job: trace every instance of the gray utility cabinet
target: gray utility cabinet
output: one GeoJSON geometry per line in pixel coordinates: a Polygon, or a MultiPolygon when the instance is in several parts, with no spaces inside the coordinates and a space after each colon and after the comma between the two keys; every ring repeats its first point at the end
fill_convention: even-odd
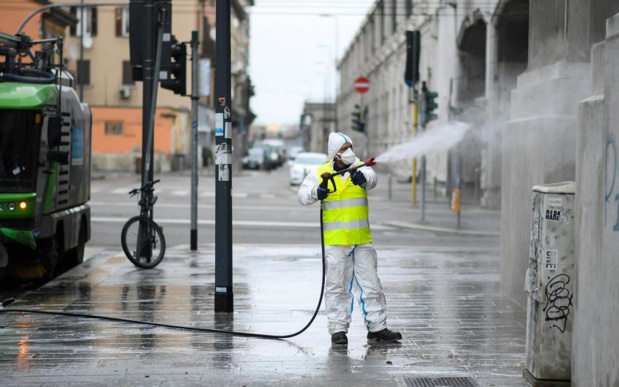
{"type": "Polygon", "coordinates": [[[526,358],[524,377],[534,386],[548,385],[551,380],[554,385],[568,385],[571,378],[571,354],[575,287],[576,283],[574,261],[574,199],[575,185],[573,181],[553,184],[534,186],[532,197],[532,216],[529,263],[525,281],[525,290],[529,295],[527,305],[526,358]]]}

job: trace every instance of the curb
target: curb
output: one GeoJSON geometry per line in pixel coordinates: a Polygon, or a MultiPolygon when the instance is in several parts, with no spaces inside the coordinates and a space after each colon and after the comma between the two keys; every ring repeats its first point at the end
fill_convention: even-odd
{"type": "Polygon", "coordinates": [[[459,229],[437,227],[411,223],[399,222],[383,222],[382,225],[387,226],[406,229],[425,231],[448,234],[475,236],[500,237],[501,233],[500,232],[482,231],[463,230],[459,229]]]}

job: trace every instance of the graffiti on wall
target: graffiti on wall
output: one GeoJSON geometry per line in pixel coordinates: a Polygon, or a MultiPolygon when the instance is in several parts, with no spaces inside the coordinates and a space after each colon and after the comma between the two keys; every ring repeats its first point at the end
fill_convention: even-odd
{"type": "Polygon", "coordinates": [[[609,218],[614,232],[619,232],[619,185],[617,181],[617,173],[619,168],[619,164],[616,141],[614,135],[610,134],[607,140],[605,152],[605,200],[604,204],[605,214],[605,227],[609,227],[609,218]],[[612,211],[614,205],[616,211],[612,211]]]}
{"type": "Polygon", "coordinates": [[[573,295],[567,285],[570,281],[570,277],[565,274],[560,274],[549,280],[547,284],[545,290],[547,301],[544,309],[546,321],[550,321],[554,323],[552,327],[555,327],[564,333],[572,304],[573,295]]]}

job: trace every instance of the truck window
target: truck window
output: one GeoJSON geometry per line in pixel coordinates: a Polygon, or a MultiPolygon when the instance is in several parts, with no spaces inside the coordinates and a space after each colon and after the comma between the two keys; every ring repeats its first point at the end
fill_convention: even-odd
{"type": "Polygon", "coordinates": [[[33,192],[35,189],[41,125],[36,123],[38,114],[41,122],[40,112],[24,110],[0,110],[0,192],[33,192]]]}

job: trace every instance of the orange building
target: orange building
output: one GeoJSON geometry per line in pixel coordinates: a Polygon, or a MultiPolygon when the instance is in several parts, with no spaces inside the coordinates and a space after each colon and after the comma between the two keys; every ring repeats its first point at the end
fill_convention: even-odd
{"type": "MultiPolygon", "coordinates": [[[[33,17],[24,27],[22,32],[34,39],[45,38],[65,35],[66,27],[77,24],[77,19],[61,9],[50,9],[33,17]]],[[[25,0],[21,1],[7,0],[0,0],[0,30],[5,33],[10,34],[16,34],[20,25],[26,18],[30,14],[42,6],[52,3],[46,0],[25,0]]]]}

